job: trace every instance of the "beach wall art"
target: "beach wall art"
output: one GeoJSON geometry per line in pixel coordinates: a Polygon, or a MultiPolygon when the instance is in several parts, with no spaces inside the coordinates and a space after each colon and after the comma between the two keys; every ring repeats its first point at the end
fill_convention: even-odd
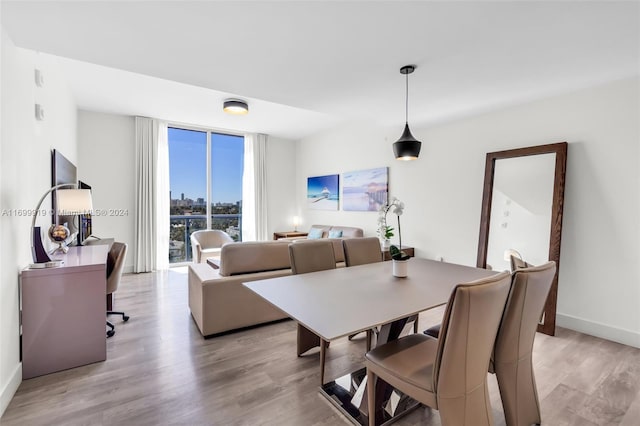
{"type": "Polygon", "coordinates": [[[343,210],[348,211],[378,211],[381,206],[386,204],[388,195],[388,167],[377,168],[350,172],[343,173],[343,210]]]}
{"type": "Polygon", "coordinates": [[[339,196],[339,175],[335,174],[331,175],[312,177],[308,177],[307,190],[307,202],[308,208],[316,210],[338,210],[339,196]]]}

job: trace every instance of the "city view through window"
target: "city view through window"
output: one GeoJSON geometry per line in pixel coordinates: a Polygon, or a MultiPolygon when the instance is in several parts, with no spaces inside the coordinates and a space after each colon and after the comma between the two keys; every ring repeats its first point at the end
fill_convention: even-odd
{"type": "Polygon", "coordinates": [[[194,231],[207,229],[217,229],[227,232],[235,241],[241,241],[242,199],[242,181],[244,154],[244,138],[239,136],[169,127],[168,133],[170,180],[170,235],[169,256],[170,264],[192,260],[192,254],[190,236],[194,231]],[[210,193],[206,190],[209,183],[210,193]]]}

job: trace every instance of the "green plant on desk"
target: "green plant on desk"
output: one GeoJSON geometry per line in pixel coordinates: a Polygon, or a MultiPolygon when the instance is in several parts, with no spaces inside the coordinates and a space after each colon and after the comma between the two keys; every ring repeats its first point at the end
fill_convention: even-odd
{"type": "Polygon", "coordinates": [[[391,256],[393,260],[407,260],[411,257],[395,245],[391,245],[389,250],[391,256]]]}

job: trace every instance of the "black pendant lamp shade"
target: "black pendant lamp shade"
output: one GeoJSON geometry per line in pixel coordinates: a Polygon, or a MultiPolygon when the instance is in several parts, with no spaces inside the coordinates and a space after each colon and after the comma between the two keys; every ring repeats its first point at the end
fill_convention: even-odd
{"type": "Polygon", "coordinates": [[[421,142],[414,138],[408,126],[408,74],[412,73],[415,69],[415,65],[408,65],[400,68],[400,73],[406,75],[406,119],[404,131],[401,136],[393,145],[394,154],[396,159],[401,160],[414,160],[418,158],[421,148],[421,142]]]}

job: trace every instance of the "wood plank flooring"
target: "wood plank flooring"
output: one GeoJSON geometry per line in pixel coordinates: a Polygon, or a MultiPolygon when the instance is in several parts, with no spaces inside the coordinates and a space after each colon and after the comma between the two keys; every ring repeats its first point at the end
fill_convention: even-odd
{"type": "MultiPolygon", "coordinates": [[[[114,309],[125,311],[132,318],[125,324],[115,315],[116,335],[107,340],[107,361],[23,381],[0,422],[4,425],[343,425],[349,424],[333,406],[318,393],[319,375],[318,352],[299,358],[295,355],[296,328],[294,322],[288,321],[204,340],[199,333],[188,311],[186,268],[178,268],[162,273],[125,275],[115,296],[114,309]]],[[[535,345],[534,363],[542,408],[543,424],[556,426],[571,425],[640,425],[640,350],[564,329],[558,329],[556,338],[538,334],[535,345]]],[[[326,378],[336,378],[361,365],[364,352],[364,337],[349,342],[346,338],[332,343],[328,351],[326,378]]],[[[401,425],[441,425],[437,411],[422,407],[395,424],[401,425]]],[[[489,383],[496,426],[505,424],[495,377],[489,374],[489,383]]],[[[440,321],[442,308],[420,315],[421,329],[440,321]]]]}

